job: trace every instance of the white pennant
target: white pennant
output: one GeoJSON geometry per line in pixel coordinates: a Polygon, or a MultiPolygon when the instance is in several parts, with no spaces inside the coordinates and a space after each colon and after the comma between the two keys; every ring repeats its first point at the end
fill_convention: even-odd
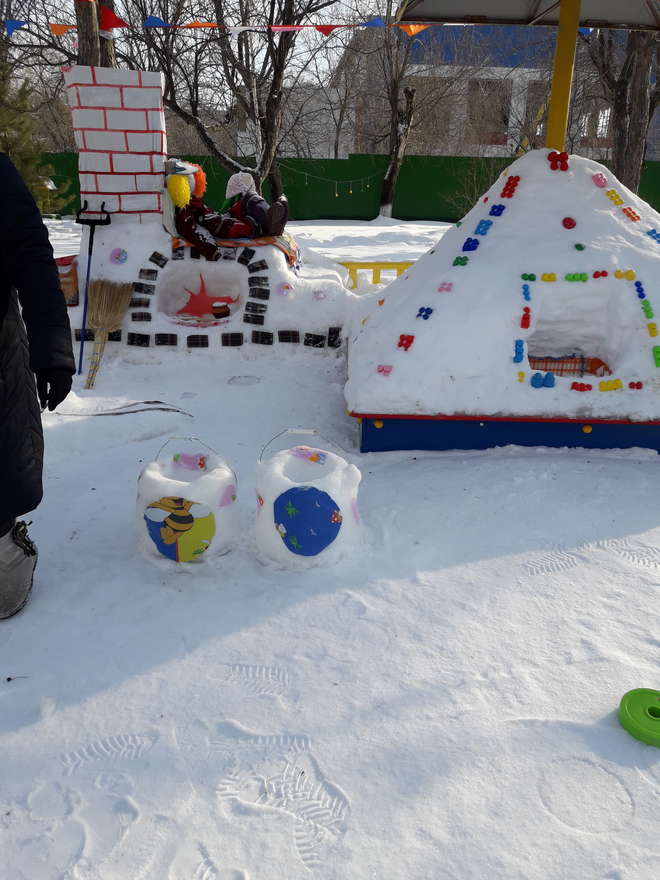
{"type": "Polygon", "coordinates": [[[225,30],[232,35],[239,34],[246,31],[262,30],[266,27],[250,26],[225,26],[225,30]]]}

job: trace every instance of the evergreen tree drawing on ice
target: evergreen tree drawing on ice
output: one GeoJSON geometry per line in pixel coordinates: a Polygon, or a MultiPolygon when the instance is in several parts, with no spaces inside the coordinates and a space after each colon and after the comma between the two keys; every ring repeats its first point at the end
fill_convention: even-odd
{"type": "Polygon", "coordinates": [[[305,735],[262,735],[244,728],[233,722],[226,722],[218,726],[219,738],[210,742],[212,753],[223,755],[227,763],[227,769],[216,788],[219,801],[235,802],[255,808],[280,811],[291,817],[294,842],[298,855],[307,868],[314,869],[320,867],[332,847],[336,846],[347,830],[346,822],[350,811],[350,802],[344,793],[324,776],[311,752],[311,740],[305,735]]]}

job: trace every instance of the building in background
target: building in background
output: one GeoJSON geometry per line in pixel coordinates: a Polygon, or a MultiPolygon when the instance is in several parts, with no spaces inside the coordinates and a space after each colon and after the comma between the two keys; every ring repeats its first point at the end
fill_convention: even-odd
{"type": "MultiPolygon", "coordinates": [[[[412,42],[401,82],[416,89],[416,111],[408,148],[408,154],[498,157],[508,157],[523,149],[543,146],[556,30],[543,27],[491,26],[468,27],[448,26],[428,28],[412,38],[401,32],[402,52],[407,40],[412,42]]],[[[330,89],[316,88],[315,132],[306,128],[304,118],[296,131],[297,155],[343,158],[350,153],[387,153],[389,111],[378,39],[383,40],[378,28],[353,31],[333,72],[330,89]],[[342,123],[337,137],[338,120],[342,123]]],[[[578,45],[575,78],[567,139],[569,151],[604,161],[611,157],[611,108],[603,98],[599,80],[585,46],[578,45]]],[[[656,159],[660,153],[660,123],[655,120],[649,131],[647,159],[656,159]]],[[[283,143],[283,154],[293,155],[293,138],[289,134],[283,143]]],[[[615,32],[618,39],[624,40],[624,32],[615,32]]]]}

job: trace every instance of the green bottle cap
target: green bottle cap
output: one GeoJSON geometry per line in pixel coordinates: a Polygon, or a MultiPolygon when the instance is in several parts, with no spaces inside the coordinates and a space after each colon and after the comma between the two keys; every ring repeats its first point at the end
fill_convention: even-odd
{"type": "Polygon", "coordinates": [[[619,710],[619,720],[623,727],[635,738],[647,744],[660,747],[660,691],[648,689],[635,689],[626,693],[621,700],[619,710]]]}

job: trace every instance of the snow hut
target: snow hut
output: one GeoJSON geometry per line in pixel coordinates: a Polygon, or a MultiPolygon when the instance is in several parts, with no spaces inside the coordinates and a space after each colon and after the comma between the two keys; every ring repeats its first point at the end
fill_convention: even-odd
{"type": "MultiPolygon", "coordinates": [[[[189,243],[168,233],[163,225],[165,164],[167,143],[163,105],[163,76],[157,72],[74,66],[63,71],[78,149],[81,204],[87,202],[86,217],[110,215],[110,225],[96,227],[90,277],[132,283],[134,295],[122,329],[111,335],[109,340],[138,349],[214,349],[250,346],[319,349],[340,349],[347,306],[354,297],[342,283],[341,276],[330,262],[311,254],[304,259],[291,236],[222,241],[222,260],[208,262],[189,243]]],[[[82,335],[82,287],[85,278],[88,234],[86,229],[77,263],[77,286],[69,258],[59,261],[76,339],[82,335]]],[[[85,330],[85,338],[94,338],[91,330],[85,330]]]]}
{"type": "Polygon", "coordinates": [[[361,419],[362,450],[482,448],[508,444],[559,446],[660,448],[660,215],[597,162],[545,149],[529,153],[514,162],[462,220],[401,277],[372,299],[367,319],[358,327],[349,347],[349,377],[345,392],[350,412],[361,419]]]}

